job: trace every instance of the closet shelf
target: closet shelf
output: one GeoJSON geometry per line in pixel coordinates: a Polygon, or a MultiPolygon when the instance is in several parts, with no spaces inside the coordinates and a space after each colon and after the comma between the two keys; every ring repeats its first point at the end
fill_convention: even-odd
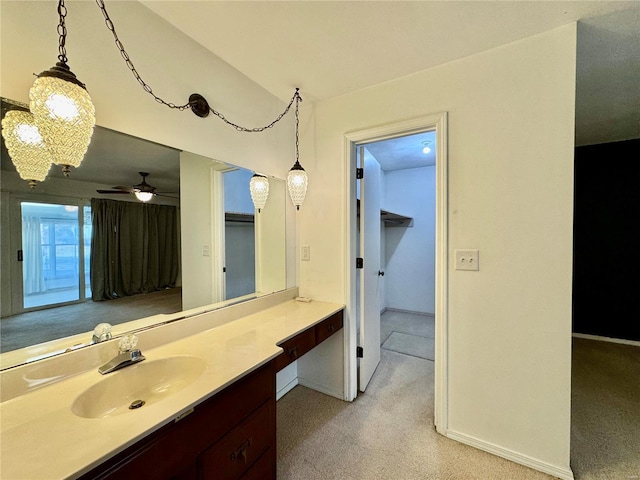
{"type": "Polygon", "coordinates": [[[413,218],[390,212],[381,209],[381,219],[384,223],[385,227],[413,227],[413,218]]]}
{"type": "Polygon", "coordinates": [[[225,222],[246,223],[255,223],[254,215],[252,214],[236,212],[225,212],[225,222]]]}
{"type": "MultiPolygon", "coordinates": [[[[413,218],[383,210],[381,208],[380,215],[385,227],[413,227],[413,218]]],[[[360,218],[360,199],[357,199],[357,217],[360,218]]]]}

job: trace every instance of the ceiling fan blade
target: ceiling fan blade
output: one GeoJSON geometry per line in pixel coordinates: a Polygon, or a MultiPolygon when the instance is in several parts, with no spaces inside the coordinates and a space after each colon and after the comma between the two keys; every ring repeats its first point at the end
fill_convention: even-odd
{"type": "Polygon", "coordinates": [[[131,191],[115,190],[96,190],[97,193],[106,194],[129,194],[130,192],[131,191]]]}
{"type": "Polygon", "coordinates": [[[132,187],[130,186],[114,186],[113,189],[118,190],[122,190],[128,192],[126,193],[130,193],[132,191],[132,187]]]}
{"type": "Polygon", "coordinates": [[[157,193],[154,195],[158,196],[170,198],[178,199],[180,198],[179,195],[176,194],[172,195],[164,193],[157,193]]]}

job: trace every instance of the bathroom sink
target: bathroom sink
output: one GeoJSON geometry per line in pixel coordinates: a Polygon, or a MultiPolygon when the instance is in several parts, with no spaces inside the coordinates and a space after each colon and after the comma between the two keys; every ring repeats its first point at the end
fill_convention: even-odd
{"type": "Polygon", "coordinates": [[[73,403],[71,409],[75,415],[86,418],[98,418],[109,417],[135,411],[139,409],[162,400],[183,389],[195,381],[205,370],[206,364],[201,358],[190,356],[174,356],[156,360],[147,360],[109,374],[103,379],[80,394],[73,403]]]}

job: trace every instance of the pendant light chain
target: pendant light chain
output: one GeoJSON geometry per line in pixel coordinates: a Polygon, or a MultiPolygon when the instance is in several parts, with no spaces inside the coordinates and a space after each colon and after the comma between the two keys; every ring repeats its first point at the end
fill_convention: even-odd
{"type": "Polygon", "coordinates": [[[58,60],[66,65],[68,60],[66,54],[66,40],[67,32],[65,20],[67,14],[67,10],[63,0],[59,0],[58,6],[57,10],[59,15],[59,22],[57,30],[59,37],[59,51],[58,60]]]}
{"type": "Polygon", "coordinates": [[[96,2],[103,14],[107,28],[110,30],[114,38],[116,46],[119,50],[122,57],[135,78],[145,91],[151,95],[158,102],[170,108],[182,111],[186,109],[190,108],[190,104],[181,105],[179,106],[171,102],[167,102],[155,94],[152,89],[141,77],[137,71],[132,61],[126,51],[115,30],[115,26],[109,16],[103,0],[96,0],[96,2]]]}
{"type": "Polygon", "coordinates": [[[296,106],[300,96],[298,92],[299,88],[296,88],[296,91],[284,111],[274,120],[269,124],[263,127],[249,128],[238,125],[226,119],[224,115],[218,112],[214,108],[209,107],[210,112],[212,113],[229,125],[239,131],[247,133],[255,133],[262,132],[272,127],[282,119],[289,111],[294,101],[296,101],[296,106]]]}
{"type": "Polygon", "coordinates": [[[299,164],[299,102],[301,99],[298,93],[298,89],[297,88],[294,97],[296,101],[295,116],[295,140],[296,160],[296,164],[299,164]]]}
{"type": "MultiPolygon", "coordinates": [[[[106,9],[104,0],[95,0],[104,17],[107,28],[111,31],[118,49],[127,66],[135,78],[144,90],[152,96],[157,102],[170,108],[182,111],[188,109],[193,109],[196,114],[200,116],[206,116],[209,112],[213,114],[237,131],[249,133],[255,133],[262,132],[272,127],[282,119],[289,111],[295,99],[296,107],[301,98],[297,89],[284,111],[274,120],[266,126],[253,128],[244,127],[230,121],[221,113],[210,107],[201,96],[206,112],[204,115],[195,111],[196,107],[203,108],[201,105],[196,105],[191,100],[188,104],[180,105],[166,101],[154,93],[151,87],[142,78],[136,69],[131,59],[125,49],[116,32],[115,27],[106,9]]],[[[61,37],[61,49],[63,49],[64,39],[61,37]]],[[[64,29],[64,23],[61,16],[61,22],[64,29]]]]}

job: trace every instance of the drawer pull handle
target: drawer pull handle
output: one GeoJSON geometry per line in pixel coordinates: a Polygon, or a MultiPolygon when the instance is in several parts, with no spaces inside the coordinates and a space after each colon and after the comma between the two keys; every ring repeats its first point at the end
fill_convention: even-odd
{"type": "Polygon", "coordinates": [[[294,357],[292,358],[297,359],[298,344],[287,351],[287,355],[290,357],[294,357]]]}
{"type": "Polygon", "coordinates": [[[335,331],[335,326],[332,324],[331,324],[328,326],[329,332],[334,333],[335,331]]]}
{"type": "Polygon", "coordinates": [[[252,438],[249,438],[235,451],[231,454],[231,460],[234,461],[239,460],[241,457],[245,465],[247,462],[247,449],[251,446],[252,442],[252,438]]]}

